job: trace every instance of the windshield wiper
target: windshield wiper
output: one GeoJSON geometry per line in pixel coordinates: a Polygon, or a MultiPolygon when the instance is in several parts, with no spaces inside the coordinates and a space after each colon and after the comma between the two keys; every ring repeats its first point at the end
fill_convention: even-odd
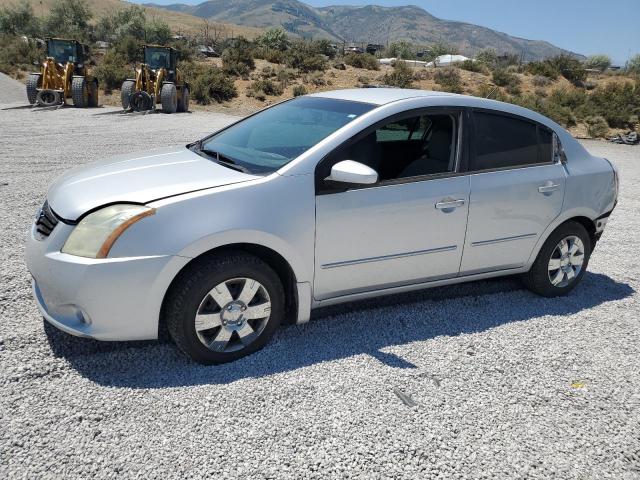
{"type": "Polygon", "coordinates": [[[251,173],[248,169],[240,165],[233,159],[219,152],[202,148],[198,148],[199,152],[205,155],[222,165],[244,173],[251,173]]]}

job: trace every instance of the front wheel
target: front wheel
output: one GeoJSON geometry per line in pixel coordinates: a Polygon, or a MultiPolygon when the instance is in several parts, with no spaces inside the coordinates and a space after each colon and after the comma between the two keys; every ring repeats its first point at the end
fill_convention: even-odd
{"type": "Polygon", "coordinates": [[[161,97],[162,111],[165,113],[174,113],[177,111],[178,103],[177,89],[174,83],[166,83],[162,85],[161,93],[161,97]]]}
{"type": "Polygon", "coordinates": [[[567,222],[556,229],[545,242],[529,272],[523,275],[523,280],[527,288],[540,295],[547,297],[554,297],[568,294],[581,280],[586,270],[592,249],[590,237],[583,225],[576,222],[567,222]]]}
{"type": "Polygon", "coordinates": [[[163,319],[178,348],[195,361],[204,364],[216,364],[229,362],[241,358],[262,348],[272,336],[283,318],[285,310],[284,291],[278,275],[265,262],[254,256],[239,252],[222,255],[208,255],[188,266],[175,281],[165,301],[163,312],[163,319]]]}
{"type": "Polygon", "coordinates": [[[73,103],[75,107],[80,108],[87,108],[89,101],[89,86],[87,81],[85,77],[73,77],[72,82],[72,93],[73,103]]]}

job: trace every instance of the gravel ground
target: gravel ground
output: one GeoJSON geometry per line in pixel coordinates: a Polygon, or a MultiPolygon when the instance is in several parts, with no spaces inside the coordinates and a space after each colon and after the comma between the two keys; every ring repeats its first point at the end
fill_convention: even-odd
{"type": "Polygon", "coordinates": [[[44,325],[30,294],[30,279],[23,260],[25,234],[50,182],[67,168],[111,154],[189,141],[233,119],[217,114],[123,116],[114,109],[80,110],[39,110],[11,107],[0,111],[0,240],[2,289],[0,295],[0,478],[273,478],[485,478],[640,479],[640,331],[638,327],[640,273],[640,148],[589,142],[587,148],[618,163],[622,177],[621,199],[582,283],[569,297],[549,300],[532,295],[512,279],[486,281],[334,307],[315,312],[309,325],[284,327],[265,350],[232,364],[207,368],[187,362],[169,342],[102,343],[72,337],[44,325]]]}
{"type": "Polygon", "coordinates": [[[26,94],[25,85],[13,79],[2,73],[0,73],[0,104],[10,104],[16,102],[26,102],[26,94]]]}

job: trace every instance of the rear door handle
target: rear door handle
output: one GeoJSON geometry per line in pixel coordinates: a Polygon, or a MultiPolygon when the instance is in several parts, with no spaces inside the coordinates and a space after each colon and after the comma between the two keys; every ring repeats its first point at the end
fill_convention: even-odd
{"type": "Polygon", "coordinates": [[[551,184],[544,185],[538,187],[538,192],[541,193],[547,193],[552,192],[558,189],[560,185],[551,183],[551,184]]]}
{"type": "Polygon", "coordinates": [[[451,200],[447,199],[443,199],[443,200],[435,204],[435,208],[438,209],[442,210],[451,209],[463,206],[465,204],[465,200],[463,199],[451,200]]]}

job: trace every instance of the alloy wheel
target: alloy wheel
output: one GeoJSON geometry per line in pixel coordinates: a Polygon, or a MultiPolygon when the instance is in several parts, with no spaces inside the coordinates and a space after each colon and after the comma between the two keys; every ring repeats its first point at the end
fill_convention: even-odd
{"type": "Polygon", "coordinates": [[[556,246],[551,255],[548,265],[548,273],[551,284],[559,288],[568,286],[579,274],[582,270],[585,258],[585,249],[582,240],[576,236],[572,235],[562,239],[556,246]]]}
{"type": "Polygon", "coordinates": [[[217,285],[205,295],[198,308],[195,318],[194,323],[197,336],[201,343],[213,351],[224,353],[241,350],[249,345],[262,333],[268,322],[271,311],[271,303],[269,295],[265,287],[255,279],[247,278],[234,278],[223,282],[217,285]]]}

